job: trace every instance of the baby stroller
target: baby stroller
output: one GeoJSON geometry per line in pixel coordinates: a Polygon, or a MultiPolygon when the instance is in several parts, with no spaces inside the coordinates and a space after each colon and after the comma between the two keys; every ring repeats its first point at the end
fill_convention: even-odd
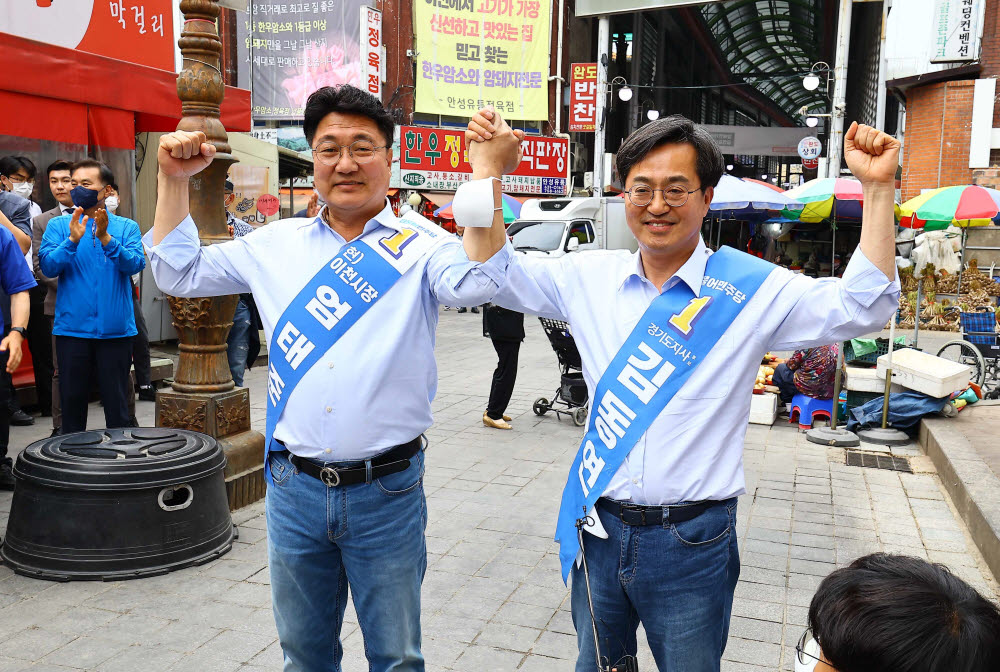
{"type": "Polygon", "coordinates": [[[550,410],[555,411],[558,415],[566,414],[571,416],[576,426],[582,426],[586,423],[589,394],[583,377],[581,357],[566,322],[545,318],[539,318],[548,339],[557,356],[561,373],[561,383],[551,402],[543,397],[536,399],[533,405],[533,412],[540,417],[550,410]],[[557,408],[556,404],[564,405],[566,409],[557,408]]]}

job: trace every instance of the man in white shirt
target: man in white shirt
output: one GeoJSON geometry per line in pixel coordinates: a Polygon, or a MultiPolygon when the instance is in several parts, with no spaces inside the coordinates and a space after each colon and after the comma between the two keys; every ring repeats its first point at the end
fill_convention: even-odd
{"type": "MultiPolygon", "coordinates": [[[[395,218],[387,201],[394,122],[377,98],[352,86],[322,87],[308,98],[303,129],[314,156],[315,184],[327,203],[315,217],[277,221],[229,242],[202,247],[188,208],[188,179],[211,163],[216,152],[203,133],[178,132],[162,136],[158,152],[159,184],[155,225],[145,238],[156,283],[169,295],[197,297],[252,292],[270,344],[266,440],[267,514],[270,575],[273,607],[287,672],[339,671],[343,650],[340,634],[350,589],[372,672],[423,672],[420,648],[420,588],[426,565],[422,433],[431,425],[431,402],[436,390],[434,335],[440,304],[479,305],[495,292],[507,259],[489,259],[505,239],[489,228],[466,236],[464,243],[414,213],[395,218]]],[[[508,172],[518,165],[521,134],[499,123],[498,151],[482,149],[481,171],[508,172]]],[[[492,199],[499,206],[499,188],[492,199]]]]}
{"type": "MultiPolygon", "coordinates": [[[[615,251],[572,254],[553,261],[513,254],[504,283],[492,301],[513,310],[569,321],[579,349],[591,400],[588,430],[569,475],[556,528],[564,577],[572,573],[572,609],[580,647],[576,672],[593,672],[597,655],[577,539],[582,528],[591,584],[600,660],[621,669],[636,652],[636,628],[642,623],[659,670],[718,671],[728,632],[732,601],[740,567],[735,528],[737,496],[745,493],[742,456],[753,382],[763,353],[771,349],[793,349],[831,343],[882,328],[898,304],[899,285],[895,278],[893,199],[899,142],[875,129],[854,124],[846,134],[845,159],[864,186],[865,204],[860,245],[842,279],[813,280],[727,248],[712,254],[700,236],[701,225],[723,171],[723,156],[708,133],[683,117],[673,116],[645,125],[626,140],[617,155],[619,173],[625,181],[627,222],[639,245],[639,252],[615,251]]],[[[483,143],[494,129],[490,110],[474,116],[466,139],[483,143]]]]}

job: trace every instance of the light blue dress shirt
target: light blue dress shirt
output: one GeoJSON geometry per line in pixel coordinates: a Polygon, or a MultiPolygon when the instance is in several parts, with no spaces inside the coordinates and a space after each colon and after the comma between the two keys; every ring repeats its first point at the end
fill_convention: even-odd
{"type": "MultiPolygon", "coordinates": [[[[273,433],[293,454],[324,461],[364,460],[390,447],[410,441],[432,425],[431,402],[437,391],[437,370],[434,355],[435,333],[440,303],[461,307],[485,303],[495,292],[511,254],[506,248],[483,264],[470,263],[459,238],[450,238],[420,260],[300,379],[273,433]]],[[[157,245],[152,246],[152,230],[144,238],[155,280],[162,291],[174,296],[195,297],[253,292],[269,343],[276,322],[296,294],[347,242],[319,217],[285,219],[262,227],[236,240],[202,247],[193,221],[189,216],[157,245]]],[[[402,228],[388,206],[364,227],[364,234],[383,226],[388,234],[402,228]]]]}
{"type": "MultiPolygon", "coordinates": [[[[821,345],[863,335],[882,328],[898,305],[899,281],[889,279],[857,249],[841,280],[830,278],[814,279],[777,267],[630,453],[604,492],[605,497],[647,505],[660,505],[702,500],[721,500],[745,493],[742,455],[754,381],[763,355],[770,350],[788,350],[821,345]]],[[[510,309],[568,321],[582,357],[583,372],[591,397],[601,376],[659,291],[644,275],[639,255],[624,251],[586,251],[551,260],[514,253],[505,282],[493,301],[510,309]]],[[[701,240],[691,257],[663,286],[663,291],[682,281],[700,296],[709,250],[701,240]]]]}

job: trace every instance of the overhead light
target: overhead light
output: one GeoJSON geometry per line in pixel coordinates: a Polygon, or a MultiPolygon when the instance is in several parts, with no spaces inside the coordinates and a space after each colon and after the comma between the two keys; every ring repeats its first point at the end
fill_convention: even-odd
{"type": "Polygon", "coordinates": [[[660,115],[659,111],[655,109],[651,109],[647,111],[647,117],[650,121],[654,121],[658,119],[660,115]]]}
{"type": "Polygon", "coordinates": [[[819,122],[819,118],[812,116],[810,116],[805,119],[806,126],[812,128],[816,127],[819,122]]]}
{"type": "Polygon", "coordinates": [[[813,91],[817,89],[820,83],[819,77],[814,73],[810,73],[803,77],[802,83],[804,88],[809,91],[813,91]]]}
{"type": "Polygon", "coordinates": [[[633,95],[633,91],[627,85],[622,87],[619,91],[618,96],[621,101],[625,102],[630,101],[633,95]]]}
{"type": "Polygon", "coordinates": [[[734,169],[734,165],[733,164],[728,164],[726,167],[727,172],[728,171],[732,171],[734,169]]]}
{"type": "Polygon", "coordinates": [[[407,201],[414,209],[420,206],[422,199],[418,192],[412,192],[407,199],[407,201]]]}
{"type": "Polygon", "coordinates": [[[762,180],[766,180],[768,179],[768,175],[766,174],[762,174],[761,177],[762,180]]]}

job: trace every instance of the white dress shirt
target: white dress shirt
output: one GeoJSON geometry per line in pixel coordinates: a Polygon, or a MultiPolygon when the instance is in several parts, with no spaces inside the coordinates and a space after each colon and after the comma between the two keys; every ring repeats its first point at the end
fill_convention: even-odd
{"type": "MultiPolygon", "coordinates": [[[[742,454],[754,383],[762,357],[769,350],[788,350],[815,346],[857,337],[882,328],[898,305],[899,287],[857,249],[841,280],[832,278],[814,279],[777,267],[628,455],[605,491],[603,496],[644,505],[661,505],[700,500],[721,500],[745,493],[742,454]]],[[[505,282],[493,301],[510,309],[568,321],[581,354],[584,376],[591,398],[599,379],[659,291],[644,275],[639,254],[625,251],[585,251],[550,260],[514,253],[505,282]]],[[[693,254],[663,286],[664,291],[681,281],[699,296],[710,251],[701,240],[693,254]]]]}
{"type": "MultiPolygon", "coordinates": [[[[409,269],[378,302],[305,374],[293,392],[273,433],[293,454],[324,461],[363,460],[387,448],[410,441],[426,430],[432,423],[431,403],[437,388],[437,370],[434,355],[435,332],[440,302],[459,307],[484,303],[495,293],[510,255],[506,249],[481,265],[469,261],[459,239],[451,237],[409,269]]],[[[262,227],[236,240],[202,247],[193,221],[189,216],[157,245],[152,246],[152,230],[145,237],[153,274],[160,289],[173,296],[196,297],[253,292],[268,341],[280,316],[299,291],[347,242],[319,217],[285,219],[262,227]]],[[[381,226],[389,234],[402,228],[388,206],[364,227],[365,234],[381,226]]]]}

